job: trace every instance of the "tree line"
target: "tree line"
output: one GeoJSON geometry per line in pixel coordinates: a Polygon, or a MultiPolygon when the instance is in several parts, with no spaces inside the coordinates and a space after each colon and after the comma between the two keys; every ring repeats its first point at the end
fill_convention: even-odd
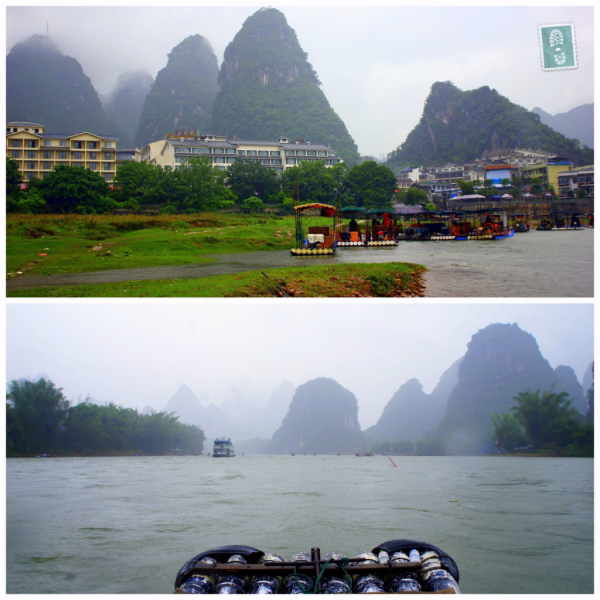
{"type": "Polygon", "coordinates": [[[21,379],[11,381],[8,386],[6,410],[6,444],[7,456],[13,456],[46,453],[55,454],[94,454],[106,452],[141,453],[152,455],[164,455],[168,449],[178,448],[189,454],[202,453],[206,437],[199,427],[180,423],[174,413],[161,412],[145,415],[131,408],[123,408],[111,403],[101,407],[86,400],[73,405],[53,382],[41,378],[35,381],[21,379]]]}
{"type": "Polygon", "coordinates": [[[360,206],[366,208],[391,208],[396,186],[396,177],[390,169],[373,161],[365,161],[351,168],[345,163],[339,163],[332,167],[326,167],[324,161],[306,161],[279,174],[255,160],[239,159],[224,171],[213,166],[208,157],[194,157],[172,169],[143,162],[127,161],[118,167],[114,183],[110,185],[96,172],[80,167],[58,165],[42,179],[29,180],[26,192],[20,189],[22,178],[15,160],[6,157],[6,179],[7,211],[17,213],[56,213],[101,214],[120,209],[136,212],[145,207],[154,206],[163,214],[191,213],[232,209],[236,206],[250,210],[259,210],[267,203],[291,208],[294,201],[336,204],[339,198],[340,206],[360,206]]]}

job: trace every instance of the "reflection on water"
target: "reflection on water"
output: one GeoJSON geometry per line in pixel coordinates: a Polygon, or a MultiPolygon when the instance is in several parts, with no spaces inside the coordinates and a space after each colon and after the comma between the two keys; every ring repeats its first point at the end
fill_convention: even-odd
{"type": "Polygon", "coordinates": [[[7,461],[7,589],[8,593],[172,593],[176,573],[187,560],[204,550],[227,544],[248,545],[289,558],[293,553],[319,546],[324,554],[335,550],[352,556],[393,538],[420,539],[441,547],[455,559],[461,572],[461,590],[468,593],[593,593],[593,459],[482,457],[397,457],[395,469],[386,457],[360,458],[352,456],[240,456],[226,461],[201,456],[46,459],[11,459],[7,461]],[[92,490],[85,487],[90,478],[98,485],[92,490]],[[53,500],[41,497],[50,491],[53,500]]]}

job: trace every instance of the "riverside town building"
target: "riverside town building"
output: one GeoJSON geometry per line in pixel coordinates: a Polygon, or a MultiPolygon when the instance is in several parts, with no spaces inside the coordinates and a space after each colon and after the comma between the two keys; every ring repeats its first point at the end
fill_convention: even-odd
{"type": "Polygon", "coordinates": [[[51,172],[55,165],[78,166],[97,172],[108,182],[113,181],[116,173],[116,157],[118,137],[114,135],[98,135],[86,132],[73,135],[45,133],[44,125],[25,122],[11,122],[6,124],[7,157],[15,160],[25,182],[34,178],[41,179],[51,172]]]}
{"type": "Polygon", "coordinates": [[[300,164],[306,161],[324,160],[326,166],[330,167],[342,161],[329,146],[313,144],[302,139],[290,142],[289,138],[281,137],[276,141],[228,140],[226,136],[202,135],[188,130],[187,134],[175,132],[167,134],[165,139],[152,142],[142,149],[142,160],[166,168],[176,169],[191,158],[202,156],[211,159],[212,164],[219,169],[224,170],[238,159],[255,160],[278,173],[282,173],[286,169],[300,164]]]}

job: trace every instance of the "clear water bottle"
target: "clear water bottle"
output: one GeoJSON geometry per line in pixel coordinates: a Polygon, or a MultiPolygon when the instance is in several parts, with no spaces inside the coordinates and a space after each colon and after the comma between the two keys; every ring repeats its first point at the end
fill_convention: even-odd
{"type": "Polygon", "coordinates": [[[384,585],[382,579],[375,575],[361,575],[356,578],[354,585],[354,593],[362,594],[369,593],[384,593],[384,585]]]}
{"type": "MultiPolygon", "coordinates": [[[[277,593],[277,589],[282,577],[270,575],[261,575],[253,578],[250,594],[273,594],[277,593]]],[[[281,556],[274,554],[264,554],[260,561],[260,564],[271,564],[284,562],[281,556]]]]}
{"type": "Polygon", "coordinates": [[[409,554],[409,558],[411,563],[420,563],[421,561],[420,553],[416,549],[412,549],[409,554]]]}
{"type": "Polygon", "coordinates": [[[380,564],[388,564],[389,560],[389,555],[385,550],[381,550],[378,555],[378,559],[380,564]]]}
{"type": "MultiPolygon", "coordinates": [[[[324,576],[322,582],[323,582],[321,587],[318,591],[318,593],[350,593],[351,588],[351,584],[348,579],[339,575],[331,576],[324,576]]],[[[343,554],[336,552],[330,552],[323,557],[326,561],[330,560],[339,561],[345,558],[343,554]]]]}
{"type": "Polygon", "coordinates": [[[386,590],[388,593],[409,592],[421,592],[421,586],[418,581],[416,575],[412,573],[406,573],[404,574],[395,576],[391,578],[386,590]]]}
{"type": "Polygon", "coordinates": [[[190,594],[210,594],[214,593],[215,585],[215,581],[212,577],[205,575],[194,574],[183,583],[179,588],[183,591],[190,594]]]}
{"type": "MultiPolygon", "coordinates": [[[[220,576],[216,589],[216,594],[246,594],[248,587],[247,579],[238,575],[232,574],[228,575],[220,576]]],[[[240,555],[232,555],[227,562],[229,564],[239,563],[240,564],[245,564],[248,562],[240,555]]]]}

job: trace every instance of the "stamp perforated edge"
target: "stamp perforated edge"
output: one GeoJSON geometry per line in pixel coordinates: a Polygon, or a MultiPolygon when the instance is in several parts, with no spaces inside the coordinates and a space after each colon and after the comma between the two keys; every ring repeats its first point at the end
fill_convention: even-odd
{"type": "Polygon", "coordinates": [[[540,59],[542,71],[547,72],[578,69],[578,59],[576,39],[575,28],[575,22],[566,22],[564,23],[560,23],[538,24],[538,35],[540,47],[540,59]],[[572,28],[573,51],[574,55],[574,65],[567,67],[554,67],[546,68],[544,65],[544,51],[542,37],[542,28],[551,27],[557,27],[560,26],[568,26],[572,28]]]}

